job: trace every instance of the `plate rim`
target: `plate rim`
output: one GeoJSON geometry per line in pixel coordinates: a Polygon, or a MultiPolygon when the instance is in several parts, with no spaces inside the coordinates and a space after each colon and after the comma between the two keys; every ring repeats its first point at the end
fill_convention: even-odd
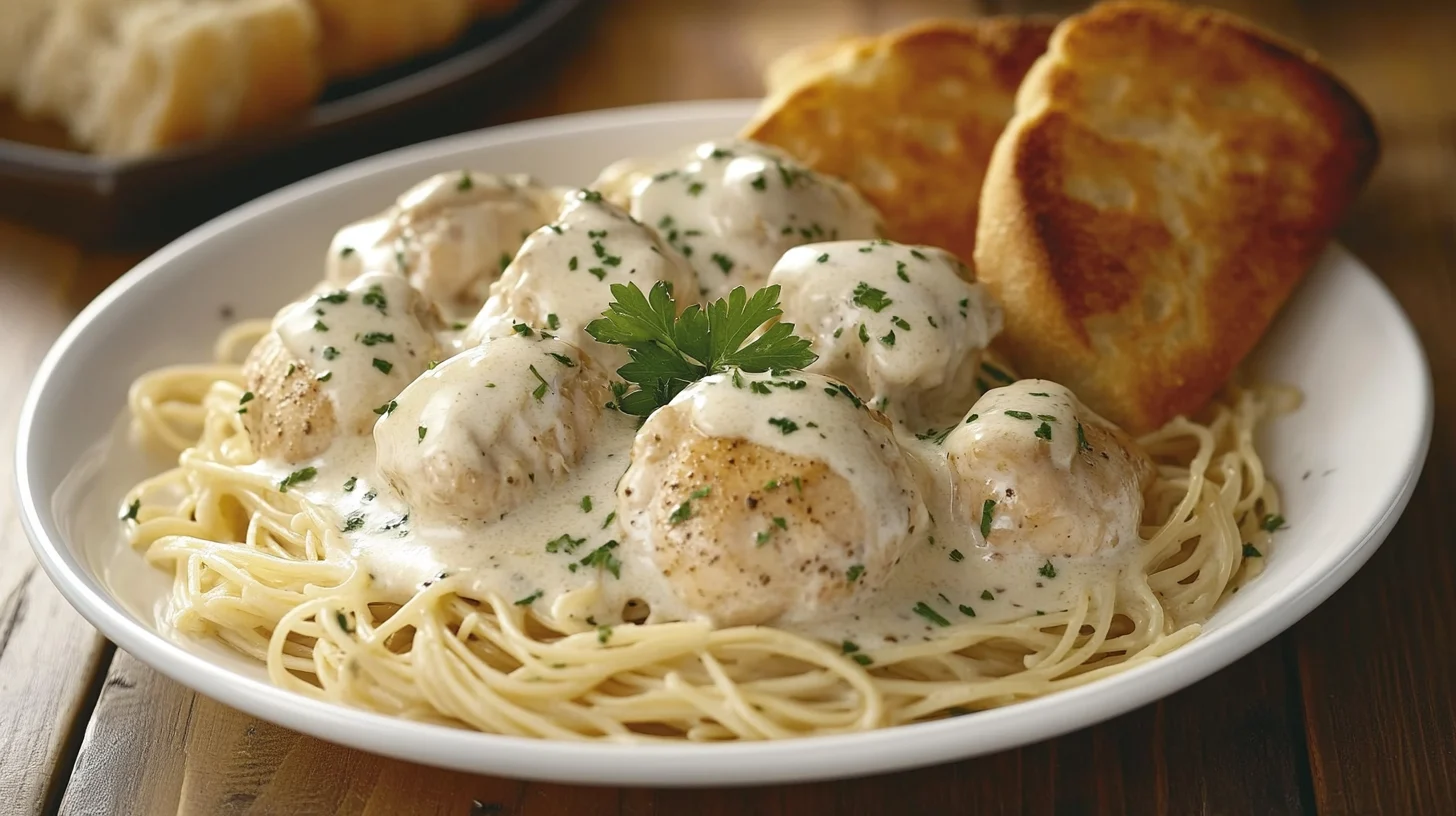
{"type": "Polygon", "coordinates": [[[572,783],[674,787],[773,784],[883,773],[960,759],[1029,744],[1093,725],[1164,697],[1222,669],[1282,633],[1339,589],[1373,554],[1396,523],[1414,491],[1428,453],[1434,422],[1434,394],[1429,363],[1411,320],[1381,280],[1352,254],[1333,243],[1326,259],[1346,263],[1373,288],[1394,317],[1395,342],[1408,347],[1419,374],[1421,422],[1403,477],[1378,503],[1383,509],[1327,570],[1228,625],[1202,636],[1176,653],[1097,682],[968,717],[905,725],[861,733],[750,743],[625,745],[503,736],[412,721],[315,700],[209,662],[135,620],[88,573],[63,543],[64,535],[42,514],[28,464],[34,455],[31,440],[40,401],[59,366],[89,325],[130,289],[193,248],[270,209],[358,178],[453,153],[547,135],[617,126],[717,118],[745,118],[758,100],[716,100],[664,103],[570,114],[505,125],[429,141],[353,162],[283,187],[196,227],[129,270],[80,311],[44,356],[26,394],[18,423],[14,464],[20,521],[40,564],[66,600],[105,636],[149,666],[190,689],[264,720],[336,743],[395,758],[468,772],[572,783]],[[973,730],[994,736],[969,742],[956,736],[973,730]]]}

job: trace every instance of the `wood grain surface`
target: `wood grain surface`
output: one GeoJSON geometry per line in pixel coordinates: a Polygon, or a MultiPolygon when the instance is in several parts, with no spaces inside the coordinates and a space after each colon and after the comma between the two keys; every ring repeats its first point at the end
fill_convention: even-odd
{"type": "MultiPolygon", "coordinates": [[[[1456,814],[1456,519],[1450,507],[1456,488],[1456,218],[1456,2],[1346,0],[1217,1],[1321,52],[1373,110],[1385,144],[1382,164],[1339,236],[1384,279],[1410,315],[1429,353],[1436,386],[1437,424],[1427,468],[1405,515],[1380,551],[1346,587],[1290,632],[1220,673],[1159,703],[1066,737],[975,760],[891,775],[816,784],[696,791],[593,788],[521,782],[431,769],[344,749],[254,719],[187,690],[110,647],[73,612],[36,567],[16,518],[10,472],[19,396],[47,347],[71,316],[138,256],[86,253],[48,236],[0,222],[0,437],[0,689],[0,813],[459,814],[1027,813],[1456,814]]],[[[832,0],[623,0],[611,4],[592,31],[529,100],[501,111],[483,103],[479,124],[652,101],[757,95],[761,68],[786,47],[842,34],[877,31],[923,16],[1076,11],[1085,3],[1068,1],[832,0]]]]}

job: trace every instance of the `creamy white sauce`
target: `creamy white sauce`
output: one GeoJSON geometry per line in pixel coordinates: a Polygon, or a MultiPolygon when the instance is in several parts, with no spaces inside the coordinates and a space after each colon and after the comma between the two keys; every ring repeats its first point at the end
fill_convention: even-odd
{"type": "Polygon", "coordinates": [[[434,335],[420,319],[428,319],[433,308],[421,303],[419,294],[402,278],[384,273],[368,273],[350,282],[344,289],[313,296],[281,311],[272,324],[285,348],[310,368],[330,401],[343,434],[369,434],[380,406],[385,405],[441,355],[434,335]]]}
{"type": "Polygon", "coordinates": [[[484,300],[490,284],[499,277],[528,235],[553,217],[562,195],[524,175],[501,175],[462,171],[435,175],[407,190],[389,210],[341,229],[332,241],[326,260],[326,279],[339,286],[367,272],[387,272],[407,276],[412,284],[439,305],[451,319],[474,312],[484,300]]]}
{"type": "Polygon", "coordinates": [[[980,285],[969,281],[970,271],[950,254],[938,249],[864,240],[809,244],[791,249],[776,263],[767,282],[781,286],[782,320],[795,324],[797,334],[810,340],[819,358],[808,370],[841,379],[873,405],[918,431],[943,426],[960,418],[977,393],[975,381],[981,354],[1001,328],[1001,310],[980,285]]]}
{"type": "MultiPolygon", "coordinates": [[[[667,243],[685,249],[710,293],[738,283],[757,287],[786,248],[834,235],[875,236],[875,215],[828,181],[792,166],[766,149],[729,141],[701,146],[675,173],[635,182],[633,212],[663,232],[661,238],[604,202],[575,197],[557,223],[535,232],[494,289],[460,355],[426,372],[431,326],[379,324],[387,316],[362,310],[319,316],[343,337],[374,330],[408,337],[418,365],[381,374],[365,353],[325,360],[305,306],[278,325],[291,351],[338,378],[366,378],[368,392],[331,391],[331,397],[365,413],[375,436],[342,436],[324,455],[306,463],[260,462],[250,468],[280,481],[307,464],[315,474],[290,488],[335,511],[335,522],[380,591],[400,601],[440,576],[521,602],[568,632],[620,623],[645,602],[655,622],[701,617],[628,542],[617,498],[638,434],[638,420],[598,405],[553,398],[592,364],[563,342],[572,341],[612,367],[623,355],[586,337],[583,327],[610,303],[610,282],[669,280],[679,289],[691,273],[667,243]],[[528,478],[513,483],[509,500],[450,497],[479,487],[473,480],[507,460],[528,478]],[[553,367],[540,342],[514,336],[517,321],[561,336],[548,342],[577,364],[530,374],[527,356],[553,367]],[[543,429],[569,426],[571,437],[540,444],[543,429]],[[412,506],[401,497],[423,483],[435,486],[412,506]],[[732,251],[727,274],[711,258],[732,251]],[[490,344],[512,344],[494,364],[490,344]],[[397,405],[380,418],[374,409],[393,400],[397,405]]],[[[885,574],[847,605],[782,616],[774,625],[834,641],[851,640],[865,647],[944,633],[950,623],[1008,620],[1067,609],[1087,586],[1115,581],[1132,548],[1102,542],[1071,558],[1018,538],[1035,532],[1006,514],[990,522],[990,544],[980,533],[982,495],[1004,501],[1030,475],[1046,490],[1066,490],[1083,501],[1120,482],[1115,457],[1088,462],[1074,430],[1079,421],[1096,430],[1097,455],[1119,439],[1056,384],[1032,380],[994,391],[971,407],[974,361],[999,326],[998,313],[948,256],[922,249],[856,241],[797,249],[780,264],[787,320],[800,322],[825,361],[815,368],[862,382],[874,399],[907,404],[917,420],[927,413],[965,415],[944,435],[920,439],[913,423],[876,423],[845,389],[813,372],[781,375],[719,375],[685,390],[677,402],[700,434],[739,439],[826,465],[845,479],[867,522],[864,541],[890,550],[885,574]],[[855,302],[860,283],[881,292],[882,308],[855,302]],[[953,456],[989,464],[991,478],[956,464],[953,456]],[[1031,399],[1033,422],[1008,416],[1031,399]],[[1050,440],[1036,434],[1043,421],[1053,428],[1050,440]]],[[[1140,508],[1140,499],[1112,496],[1109,530],[1140,508]]],[[[373,282],[371,275],[349,287],[404,285],[373,282]]],[[[794,596],[798,588],[780,582],[774,591],[794,596]]]]}
{"type": "Polygon", "coordinates": [[[724,140],[698,145],[670,158],[610,168],[602,180],[613,192],[631,186],[631,214],[656,230],[694,266],[704,294],[717,299],[739,285],[752,291],[762,286],[775,262],[791,247],[814,241],[879,237],[880,215],[857,192],[839,180],[816,173],[772,147],[742,140],[724,140]],[[658,172],[642,174],[649,166],[658,172]]]}
{"type": "Polygon", "coordinates": [[[633,220],[625,211],[589,192],[577,191],[569,195],[556,221],[531,234],[500,280],[493,285],[489,299],[461,337],[462,345],[471,346],[486,338],[513,334],[518,323],[545,329],[584,350],[610,372],[628,362],[625,348],[598,343],[585,332],[588,324],[601,316],[612,300],[612,285],[633,283],[646,294],[657,281],[671,284],[680,309],[697,300],[697,279],[689,264],[652,230],[633,220]]]}

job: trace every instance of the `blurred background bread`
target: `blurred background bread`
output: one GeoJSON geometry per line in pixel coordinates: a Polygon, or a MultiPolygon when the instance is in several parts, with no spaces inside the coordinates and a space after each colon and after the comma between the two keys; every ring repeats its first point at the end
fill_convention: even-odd
{"type": "Polygon", "coordinates": [[[1365,109],[1314,56],[1228,14],[1152,1],[1104,3],[1064,22],[1017,94],[1015,115],[995,149],[983,189],[975,260],[978,275],[1005,307],[1004,345],[1023,375],[1054,379],[1072,388],[1089,406],[1132,431],[1150,431],[1178,414],[1193,414],[1220,388],[1265,330],[1301,277],[1325,248],[1340,217],[1370,174],[1379,150],[1373,124],[1365,109]]]}
{"type": "Polygon", "coordinates": [[[961,21],[941,20],[923,22],[875,37],[860,37],[806,46],[779,59],[767,71],[769,96],[742,136],[783,148],[813,168],[846,179],[877,207],[885,219],[887,237],[903,242],[928,244],[948,249],[969,263],[973,252],[981,181],[993,147],[1013,111],[1014,96],[1024,74],[1044,49],[1054,23],[1042,18],[995,17],[961,21]]]}
{"type": "Polygon", "coordinates": [[[481,15],[508,12],[514,0],[97,0],[5,0],[0,6],[0,95],[10,95],[25,116],[62,122],[77,143],[102,154],[130,156],[232,133],[299,114],[312,106],[328,79],[361,75],[449,44],[481,15]]]}

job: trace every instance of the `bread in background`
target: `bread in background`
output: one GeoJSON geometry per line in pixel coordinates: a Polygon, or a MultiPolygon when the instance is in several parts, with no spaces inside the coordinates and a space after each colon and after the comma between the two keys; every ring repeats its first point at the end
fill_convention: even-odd
{"type": "Polygon", "coordinates": [[[12,96],[20,84],[21,74],[47,25],[55,9],[55,0],[3,0],[3,7],[0,11],[0,97],[12,96]]]}
{"type": "Polygon", "coordinates": [[[783,56],[767,70],[770,94],[742,136],[778,146],[815,169],[847,180],[875,205],[884,216],[889,239],[944,247],[970,262],[974,246],[981,181],[995,141],[1012,114],[1015,92],[1028,68],[1043,51],[1053,24],[1041,18],[996,17],[959,21],[927,21],[881,35],[812,45],[783,56]]]}
{"type": "Polygon", "coordinates": [[[1178,414],[1193,414],[1220,388],[1260,337],[1297,283],[1326,246],[1340,216],[1368,177],[1379,151],[1374,127],[1364,107],[1309,53],[1224,13],[1150,2],[1108,2],[1064,22],[1017,94],[1016,114],[996,147],[984,185],[975,258],[978,275],[1006,309],[1004,344],[1022,375],[1062,381],[1098,412],[1134,431],[1152,430],[1178,414]]]}
{"type": "Polygon", "coordinates": [[[64,120],[76,140],[105,155],[131,156],[238,131],[307,110],[322,87],[316,18],[305,0],[62,0],[24,74],[17,102],[26,114],[64,120]]]}

